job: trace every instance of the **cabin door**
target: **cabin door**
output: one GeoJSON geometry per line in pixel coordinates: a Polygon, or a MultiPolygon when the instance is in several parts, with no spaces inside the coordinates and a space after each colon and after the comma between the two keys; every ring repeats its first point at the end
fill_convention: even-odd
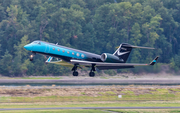
{"type": "Polygon", "coordinates": [[[50,49],[49,45],[47,43],[46,46],[45,53],[49,53],[50,49]]]}

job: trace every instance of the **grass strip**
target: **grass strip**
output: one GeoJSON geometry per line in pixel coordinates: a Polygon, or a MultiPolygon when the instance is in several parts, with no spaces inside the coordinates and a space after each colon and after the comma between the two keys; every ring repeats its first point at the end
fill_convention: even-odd
{"type": "Polygon", "coordinates": [[[46,96],[28,97],[9,97],[11,96],[4,97],[0,97],[0,103],[25,103],[46,102],[88,102],[105,101],[167,101],[180,100],[180,95],[178,94],[160,94],[154,93],[153,95],[151,94],[133,95],[125,94],[127,95],[122,95],[122,98],[118,98],[118,96],[113,94],[107,95],[101,95],[96,97],[90,96],[84,95],[86,96],[46,96]]]}
{"type": "Polygon", "coordinates": [[[67,102],[62,103],[62,102],[53,103],[49,102],[45,103],[2,103],[0,104],[0,108],[36,108],[53,107],[180,107],[180,101],[175,101],[171,102],[167,101],[151,101],[143,102],[145,101],[139,102],[129,102],[124,101],[120,102],[96,102],[92,103],[88,102],[84,102],[76,103],[78,102],[73,102],[65,103],[67,102]]]}
{"type": "Polygon", "coordinates": [[[119,110],[107,110],[107,111],[119,113],[180,113],[180,110],[178,110],[172,109],[174,110],[165,109],[161,110],[163,109],[159,109],[157,110],[158,109],[153,110],[155,109],[146,109],[148,110],[144,109],[140,109],[136,110],[138,109],[135,109],[131,110],[133,109],[129,110],[121,110],[117,109],[119,110]]]}

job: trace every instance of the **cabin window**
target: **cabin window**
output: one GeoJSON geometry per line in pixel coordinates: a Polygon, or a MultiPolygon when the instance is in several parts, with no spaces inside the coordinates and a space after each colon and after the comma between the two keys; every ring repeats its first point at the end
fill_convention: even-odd
{"type": "Polygon", "coordinates": [[[66,52],[69,54],[69,51],[66,52]]]}
{"type": "Polygon", "coordinates": [[[52,49],[55,50],[55,48],[52,49]]]}
{"type": "Polygon", "coordinates": [[[63,49],[63,54],[65,52],[63,49]]]}
{"type": "Polygon", "coordinates": [[[57,50],[60,51],[60,49],[57,50]]]}
{"type": "Polygon", "coordinates": [[[84,54],[82,54],[81,57],[84,58],[84,54]]]}
{"type": "Polygon", "coordinates": [[[79,53],[75,54],[79,57],[79,53]]]}
{"type": "Polygon", "coordinates": [[[72,52],[72,55],[74,55],[74,52],[72,52]]]}

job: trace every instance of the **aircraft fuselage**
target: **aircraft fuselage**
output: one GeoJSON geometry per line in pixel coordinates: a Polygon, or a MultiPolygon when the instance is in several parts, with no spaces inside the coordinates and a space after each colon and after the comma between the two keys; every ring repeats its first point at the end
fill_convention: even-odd
{"type": "Polygon", "coordinates": [[[54,57],[59,58],[67,62],[70,62],[71,59],[74,59],[83,60],[97,62],[102,62],[100,57],[101,57],[100,55],[91,53],[71,48],[59,45],[57,45],[55,44],[42,41],[33,41],[33,42],[25,46],[24,47],[28,50],[34,53],[37,53],[50,56],[54,57]]]}

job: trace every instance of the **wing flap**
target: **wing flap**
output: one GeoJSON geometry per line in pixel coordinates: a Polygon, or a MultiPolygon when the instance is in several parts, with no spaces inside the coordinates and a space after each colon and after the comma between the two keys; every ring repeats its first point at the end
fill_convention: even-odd
{"type": "Polygon", "coordinates": [[[121,69],[130,68],[134,68],[134,66],[96,66],[99,70],[103,70],[114,69],[121,69]]]}

